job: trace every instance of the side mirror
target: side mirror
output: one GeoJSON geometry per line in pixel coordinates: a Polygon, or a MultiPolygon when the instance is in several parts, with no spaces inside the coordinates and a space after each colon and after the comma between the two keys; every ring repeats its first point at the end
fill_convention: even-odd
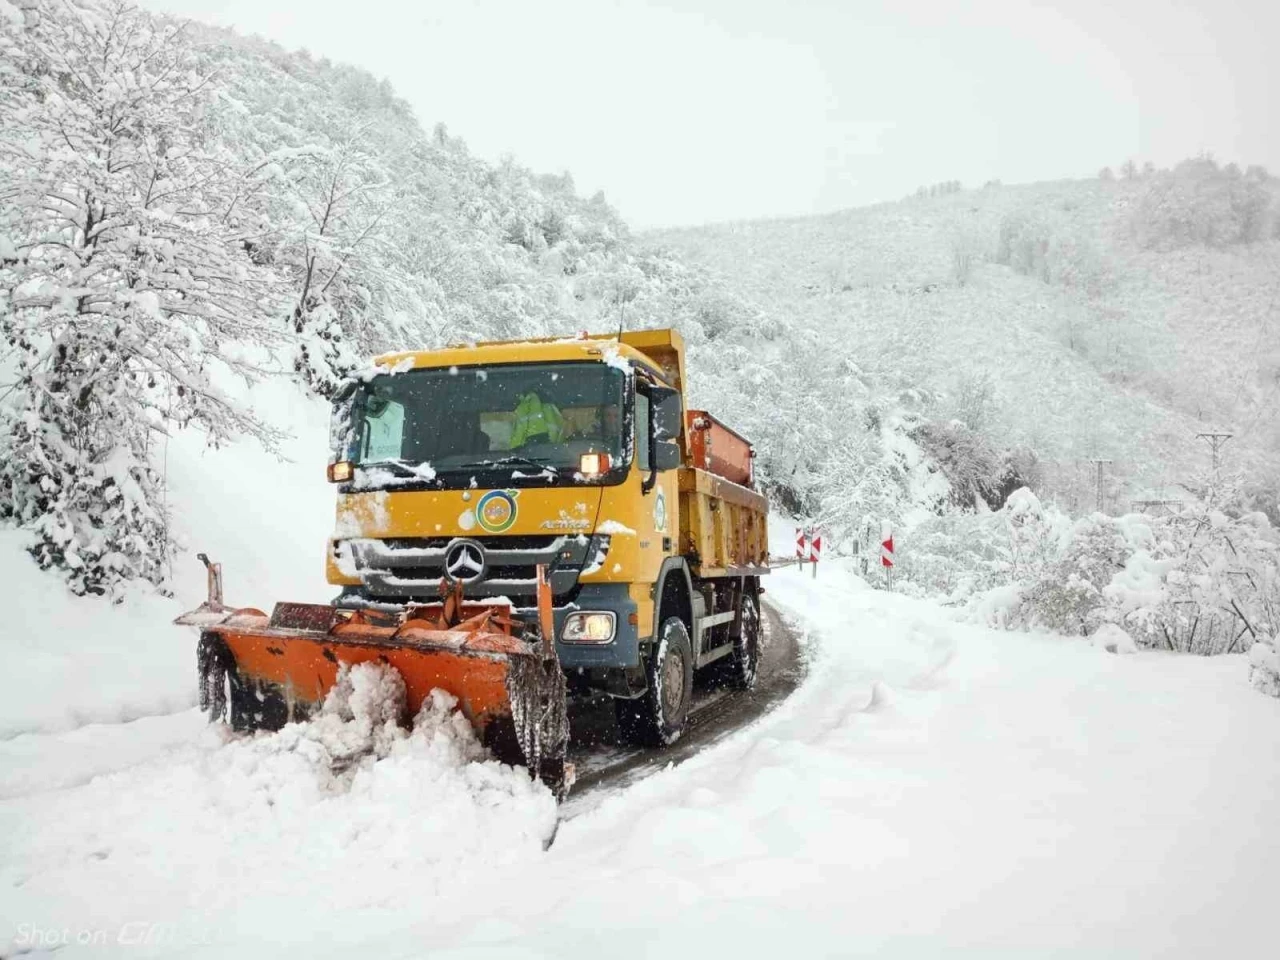
{"type": "Polygon", "coordinates": [[[683,408],[679,391],[666,387],[654,386],[649,389],[650,404],[652,423],[652,436],[655,441],[678,441],[681,432],[683,416],[683,408]]]}
{"type": "Polygon", "coordinates": [[[649,390],[652,432],[651,462],[655,471],[667,471],[681,466],[681,453],[678,442],[683,423],[683,406],[680,392],[672,388],[654,385],[649,390]]]}

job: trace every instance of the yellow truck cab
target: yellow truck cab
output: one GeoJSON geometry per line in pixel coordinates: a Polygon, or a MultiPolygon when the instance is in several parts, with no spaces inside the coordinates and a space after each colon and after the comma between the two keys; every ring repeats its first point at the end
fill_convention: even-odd
{"type": "Polygon", "coordinates": [[[533,610],[538,565],[550,568],[557,653],[572,691],[615,697],[620,730],[630,740],[668,744],[683,730],[695,670],[712,667],[729,682],[747,688],[755,678],[760,643],[759,578],[767,572],[766,501],[753,487],[750,445],[709,414],[686,409],[683,342],[674,330],[651,330],[605,336],[478,344],[381,356],[370,371],[354,378],[335,400],[329,478],[339,487],[335,529],[328,551],[327,579],[342,589],[334,605],[345,608],[393,608],[438,601],[443,591],[460,583],[471,601],[510,604],[517,618],[533,610]]]}

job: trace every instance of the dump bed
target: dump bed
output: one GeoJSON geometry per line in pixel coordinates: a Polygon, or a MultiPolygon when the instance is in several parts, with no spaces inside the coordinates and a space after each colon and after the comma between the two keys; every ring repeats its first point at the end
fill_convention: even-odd
{"type": "Polygon", "coordinates": [[[746,487],[697,467],[685,467],[679,471],[681,553],[689,558],[695,575],[701,577],[754,576],[767,572],[768,547],[767,534],[767,502],[764,496],[746,487]]]}

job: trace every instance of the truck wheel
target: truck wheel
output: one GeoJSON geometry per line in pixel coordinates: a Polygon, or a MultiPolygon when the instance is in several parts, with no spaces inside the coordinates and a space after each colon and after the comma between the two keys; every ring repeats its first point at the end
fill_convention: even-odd
{"type": "Polygon", "coordinates": [[[643,697],[632,700],[615,700],[616,717],[620,733],[626,742],[649,746],[665,746],[674,743],[681,735],[685,727],[692,692],[693,674],[692,648],[686,627],[678,618],[671,617],[662,622],[658,646],[647,667],[648,690],[643,697]]]}
{"type": "Polygon", "coordinates": [[[238,672],[233,668],[227,671],[227,680],[229,695],[227,721],[234,732],[246,732],[256,730],[258,721],[255,715],[256,699],[251,688],[243,682],[238,672]]]}
{"type": "Polygon", "coordinates": [[[739,635],[734,639],[733,652],[729,658],[730,684],[738,690],[748,690],[754,687],[757,679],[761,636],[761,622],[758,599],[754,593],[748,592],[743,595],[741,606],[739,635]]]}
{"type": "MultiPolygon", "coordinates": [[[[283,694],[277,689],[268,688],[243,680],[234,667],[227,672],[229,695],[228,722],[233,731],[240,732],[254,732],[260,730],[275,731],[280,729],[290,721],[289,709],[283,694]]],[[[299,715],[294,718],[300,720],[305,718],[299,715]]]]}

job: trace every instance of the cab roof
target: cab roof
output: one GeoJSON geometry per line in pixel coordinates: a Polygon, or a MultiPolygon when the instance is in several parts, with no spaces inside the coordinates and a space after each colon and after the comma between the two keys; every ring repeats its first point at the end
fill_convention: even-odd
{"type": "Polygon", "coordinates": [[[642,367],[680,389],[683,371],[683,341],[675,330],[648,330],[623,333],[620,340],[616,335],[586,334],[571,338],[548,338],[482,342],[454,345],[438,350],[397,352],[380,355],[373,360],[376,366],[402,371],[423,368],[572,361],[609,362],[615,358],[642,367]],[[667,354],[679,362],[673,364],[665,362],[667,354]]]}

